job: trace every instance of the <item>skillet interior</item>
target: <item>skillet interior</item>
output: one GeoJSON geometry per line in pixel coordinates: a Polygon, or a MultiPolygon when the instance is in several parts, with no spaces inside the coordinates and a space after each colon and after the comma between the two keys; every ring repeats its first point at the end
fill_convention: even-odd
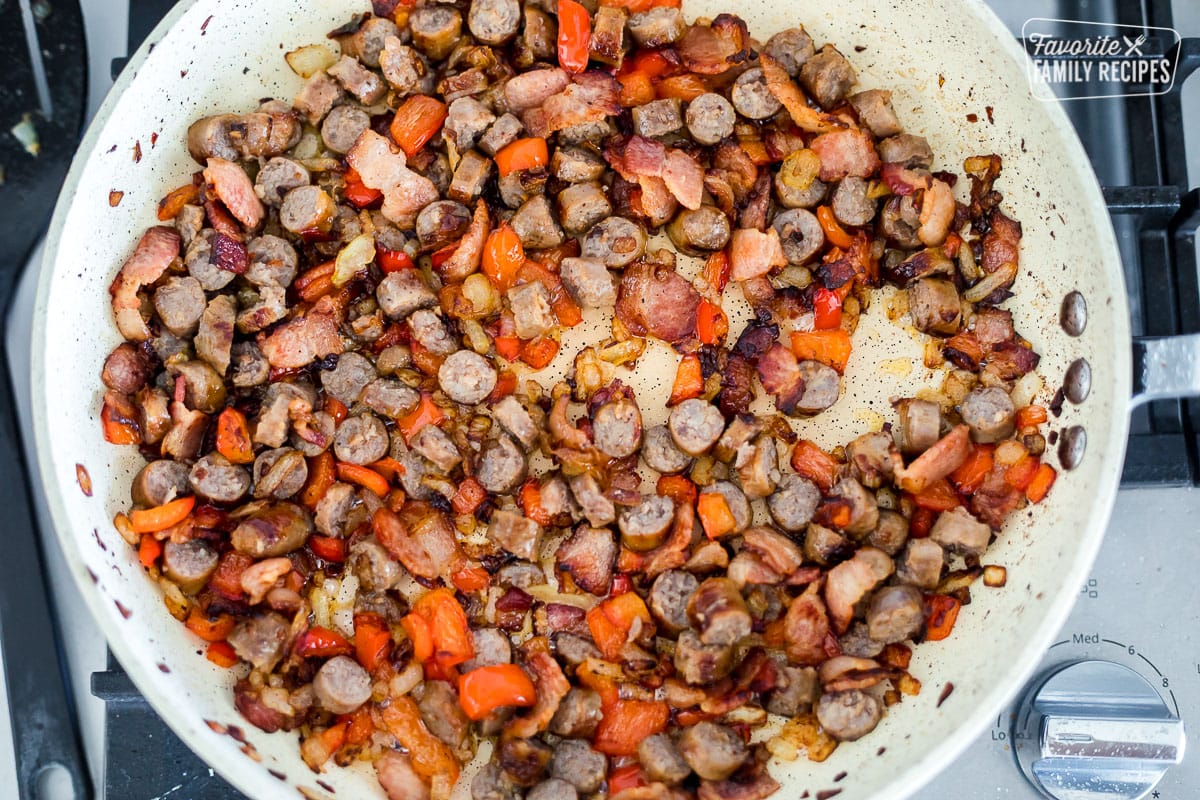
{"type": "MultiPolygon", "coordinates": [[[[1048,397],[1072,360],[1085,355],[1092,365],[1092,394],[1082,406],[1068,406],[1054,427],[1085,424],[1090,448],[1080,468],[1062,478],[1044,505],[1014,517],[986,559],[1009,567],[1009,584],[999,591],[979,587],[949,640],[916,648],[912,671],[925,684],[922,693],[893,708],[874,734],[859,743],[842,745],[825,764],[772,765],[786,796],[838,786],[844,798],[906,797],[968,745],[1028,676],[1064,619],[1099,545],[1119,475],[1127,427],[1129,340],[1125,294],[1112,232],[1094,176],[1064,113],[1030,97],[1021,50],[982,3],[919,0],[814,2],[687,0],[689,18],[736,10],[760,39],[783,27],[803,23],[817,42],[832,41],[859,70],[861,86],[894,89],[894,104],[908,130],[929,137],[940,167],[959,170],[966,154],[996,152],[1003,155],[1005,208],[1025,224],[1022,270],[1010,303],[1018,327],[1042,355],[1048,397]],[[1091,318],[1084,336],[1072,340],[1058,326],[1059,303],[1072,288],[1084,292],[1091,318]],[[948,681],[956,690],[938,709],[937,698],[948,681]]],[[[113,448],[101,438],[99,365],[120,338],[112,322],[106,288],[143,228],[154,223],[155,202],[196,168],[183,145],[187,124],[204,113],[252,108],[264,95],[292,96],[300,84],[281,58],[292,47],[315,41],[368,4],[343,0],[298,0],[282,13],[266,2],[199,0],[173,12],[134,59],[86,135],[55,213],[37,300],[32,376],[39,464],[59,537],[77,582],[121,662],[157,710],[186,742],[241,790],[254,797],[278,797],[282,783],[268,769],[324,798],[318,777],[343,796],[382,796],[370,773],[339,770],[315,777],[301,761],[293,736],[263,734],[245,723],[232,707],[231,674],[206,662],[196,639],[167,615],[158,589],[142,576],[136,557],[112,528],[111,518],[127,504],[128,487],[141,462],[129,448],[113,448]],[[86,499],[75,484],[75,464],[86,466],[96,490],[86,499]],[[242,728],[249,746],[211,729],[206,720],[242,728]],[[108,204],[111,189],[125,192],[118,207],[108,204]]],[[[921,365],[921,338],[887,320],[882,297],[859,328],[842,398],[832,411],[796,425],[803,435],[829,447],[892,419],[887,399],[938,383],[921,365]]],[[[666,395],[676,363],[660,349],[642,361],[632,382],[641,399],[666,395]]],[[[592,319],[571,334],[579,341],[607,328],[592,319]]],[[[647,423],[659,422],[648,402],[647,423]]]]}

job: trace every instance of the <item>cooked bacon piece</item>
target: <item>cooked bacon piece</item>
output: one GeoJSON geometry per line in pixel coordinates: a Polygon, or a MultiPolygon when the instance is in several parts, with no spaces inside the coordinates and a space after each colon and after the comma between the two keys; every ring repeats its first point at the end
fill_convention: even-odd
{"type": "Polygon", "coordinates": [[[804,394],[805,384],[797,359],[790,349],[776,342],[769,350],[759,357],[756,365],[759,377],[765,390],[776,396],[777,408],[786,414],[794,410],[804,394]]]}
{"type": "Polygon", "coordinates": [[[683,65],[690,71],[704,75],[718,75],[747,60],[750,54],[748,49],[749,37],[745,22],[733,15],[721,14],[709,25],[697,24],[689,26],[683,37],[675,46],[683,65]]]}
{"type": "Polygon", "coordinates": [[[172,261],[180,255],[181,239],[175,228],[163,226],[149,228],[142,236],[131,255],[124,264],[109,289],[117,327],[126,340],[144,341],[150,338],[150,332],[140,312],[141,302],[137,294],[140,288],[152,284],[160,278],[172,261]]]}
{"type": "Polygon", "coordinates": [[[822,581],[811,582],[804,592],[792,601],[784,622],[785,652],[792,663],[802,666],[818,665],[829,657],[826,644],[830,634],[827,607],[821,595],[822,581]]]}
{"type": "Polygon", "coordinates": [[[809,146],[820,157],[821,165],[819,180],[826,182],[836,181],[849,176],[864,178],[871,176],[880,167],[881,162],[868,133],[858,130],[847,130],[818,135],[809,146]]]}
{"type": "Polygon", "coordinates": [[[678,205],[676,198],[662,178],[651,176],[638,176],[638,183],[641,189],[640,204],[642,215],[646,217],[651,227],[657,227],[667,222],[674,215],[678,205]]]}
{"type": "Polygon", "coordinates": [[[386,507],[381,507],[374,514],[372,526],[377,541],[414,576],[434,581],[439,575],[437,566],[428,551],[411,534],[408,528],[399,516],[386,507]]]}
{"type": "Polygon", "coordinates": [[[747,228],[741,228],[733,231],[729,248],[730,280],[743,281],[767,275],[773,268],[787,266],[788,260],[784,253],[778,232],[773,226],[764,231],[747,228]]]}
{"type": "Polygon", "coordinates": [[[559,571],[569,574],[580,589],[601,597],[607,593],[611,584],[617,552],[616,541],[611,531],[605,528],[595,528],[583,523],[573,534],[560,545],[556,553],[556,566],[559,571]]]}
{"type": "Polygon", "coordinates": [[[987,273],[993,273],[1007,263],[1019,264],[1020,240],[1022,236],[1022,228],[1020,223],[1006,216],[998,209],[992,209],[988,217],[990,228],[989,232],[983,236],[980,266],[987,273]]]}
{"type": "Polygon", "coordinates": [[[905,491],[918,494],[930,485],[947,476],[961,465],[970,453],[970,430],[968,426],[960,424],[944,436],[935,444],[919,456],[907,467],[897,463],[894,469],[896,484],[905,491]]]}
{"type": "Polygon", "coordinates": [[[522,119],[530,135],[544,138],[555,132],[583,123],[600,121],[621,111],[618,99],[620,89],[616,79],[603,72],[594,70],[573,76],[573,82],[562,91],[548,98],[540,106],[530,108],[523,113],[522,119]]]}
{"type": "Polygon", "coordinates": [[[807,132],[822,134],[846,128],[847,124],[834,115],[809,106],[803,91],[791,79],[779,62],[765,53],[760,53],[759,58],[768,90],[785,108],[798,127],[807,132]]]}
{"type": "Polygon", "coordinates": [[[681,150],[671,148],[667,150],[661,176],[665,184],[682,206],[695,211],[701,207],[703,191],[704,171],[694,157],[681,150]]]}
{"type": "Polygon", "coordinates": [[[973,492],[970,501],[970,509],[974,515],[989,525],[994,530],[999,530],[1007,516],[1021,505],[1024,498],[1022,493],[1012,488],[1005,479],[1006,467],[997,463],[984,479],[980,487],[973,492]]]}
{"type": "Polygon", "coordinates": [[[552,97],[564,91],[570,83],[570,78],[564,70],[557,68],[532,70],[512,77],[504,84],[504,91],[510,112],[519,113],[527,109],[539,107],[552,97]]]}
{"type": "Polygon", "coordinates": [[[260,335],[258,342],[260,348],[272,367],[282,369],[296,369],[306,366],[315,360],[333,354],[341,354],[345,348],[339,333],[338,323],[332,309],[332,302],[323,297],[314,308],[304,317],[287,322],[274,329],[269,335],[260,335]]]}
{"type": "Polygon", "coordinates": [[[668,570],[680,567],[688,562],[691,548],[696,538],[695,513],[693,506],[689,503],[681,503],[676,506],[675,518],[668,540],[655,549],[647,553],[640,569],[651,579],[668,570]]]}
{"type": "Polygon", "coordinates": [[[571,686],[558,663],[545,648],[544,640],[537,640],[526,647],[527,656],[525,664],[526,668],[534,673],[534,683],[536,691],[536,703],[527,713],[514,719],[506,725],[505,735],[516,738],[529,738],[545,730],[549,725],[563,699],[570,690],[571,686]]]}
{"type": "Polygon", "coordinates": [[[415,222],[417,213],[440,198],[437,188],[428,178],[408,169],[404,152],[394,148],[386,138],[369,129],[362,133],[346,156],[347,162],[359,175],[364,185],[382,192],[385,196],[381,212],[386,218],[402,228],[411,228],[415,222]]]}
{"type": "Polygon", "coordinates": [[[700,296],[693,286],[671,267],[639,262],[626,268],[620,283],[615,312],[618,317],[636,335],[651,334],[670,343],[680,342],[694,335],[700,296]]]}
{"type": "Polygon", "coordinates": [[[856,605],[871,591],[894,571],[893,561],[885,552],[869,546],[857,550],[851,559],[833,567],[826,576],[824,594],[833,622],[835,632],[840,635],[846,631],[854,615],[856,605]]]}
{"type": "Polygon", "coordinates": [[[786,577],[791,575],[802,566],[803,557],[799,547],[789,538],[768,527],[753,527],[743,533],[744,547],[757,553],[773,570],[786,577]]]}
{"type": "Polygon", "coordinates": [[[213,188],[217,196],[229,211],[242,225],[251,230],[257,229],[265,214],[264,206],[255,191],[254,185],[245,171],[240,165],[220,158],[209,158],[203,174],[205,179],[213,188]]]}
{"type": "Polygon", "coordinates": [[[457,282],[463,280],[477,269],[480,263],[485,243],[490,230],[490,220],[486,202],[480,198],[477,203],[473,218],[466,232],[461,238],[453,254],[437,269],[446,282],[457,282]]]}

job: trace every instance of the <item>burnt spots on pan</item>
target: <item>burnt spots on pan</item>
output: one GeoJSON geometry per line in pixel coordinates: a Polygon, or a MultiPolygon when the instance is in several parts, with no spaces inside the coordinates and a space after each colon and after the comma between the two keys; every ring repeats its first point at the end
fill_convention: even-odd
{"type": "Polygon", "coordinates": [[[226,727],[222,724],[214,720],[205,719],[204,722],[212,731],[220,735],[223,735],[227,733],[226,727]]]}
{"type": "Polygon", "coordinates": [[[281,771],[274,769],[269,768],[268,773],[273,777],[280,781],[285,782],[288,780],[287,775],[281,771]]]}
{"type": "Polygon", "coordinates": [[[1060,324],[1062,328],[1069,336],[1076,337],[1080,336],[1085,330],[1087,321],[1087,306],[1083,295],[1077,291],[1072,291],[1064,297],[1060,311],[1060,324]]]}
{"type": "Polygon", "coordinates": [[[336,789],[332,786],[326,782],[322,780],[317,780],[316,782],[318,786],[327,791],[331,793],[336,793],[336,789]]]}
{"type": "Polygon", "coordinates": [[[818,791],[815,796],[817,800],[828,800],[844,792],[841,788],[818,791]]]}
{"type": "Polygon", "coordinates": [[[1059,460],[1064,470],[1071,470],[1075,468],[1081,463],[1086,447],[1086,430],[1081,426],[1076,425],[1066,429],[1061,436],[1058,449],[1059,460]]]}
{"type": "Polygon", "coordinates": [[[119,205],[124,196],[124,192],[117,190],[110,190],[108,197],[109,206],[115,208],[119,205]]]}
{"type": "Polygon", "coordinates": [[[132,610],[127,607],[118,600],[114,600],[114,603],[117,609],[124,619],[129,619],[132,615],[132,610]]]}
{"type": "Polygon", "coordinates": [[[159,662],[155,665],[161,673],[166,674],[170,674],[171,670],[169,666],[164,663],[159,662]]]}
{"type": "Polygon", "coordinates": [[[1060,386],[1055,392],[1049,405],[1049,409],[1052,414],[1056,418],[1061,416],[1065,398],[1065,394],[1062,388],[1060,386]]]}
{"type": "Polygon", "coordinates": [[[940,694],[936,703],[936,707],[940,707],[950,696],[953,692],[955,688],[954,684],[951,682],[947,682],[944,686],[940,694]]]}
{"type": "Polygon", "coordinates": [[[133,150],[133,159],[135,163],[140,163],[143,155],[140,140],[136,140],[133,150]]]}
{"type": "Polygon", "coordinates": [[[1089,362],[1084,358],[1078,358],[1068,368],[1064,379],[1063,392],[1067,400],[1074,404],[1080,404],[1090,395],[1091,381],[1091,371],[1089,362]]]}
{"type": "Polygon", "coordinates": [[[97,529],[93,528],[93,537],[98,545],[102,551],[107,552],[108,548],[100,536],[97,529]]]}

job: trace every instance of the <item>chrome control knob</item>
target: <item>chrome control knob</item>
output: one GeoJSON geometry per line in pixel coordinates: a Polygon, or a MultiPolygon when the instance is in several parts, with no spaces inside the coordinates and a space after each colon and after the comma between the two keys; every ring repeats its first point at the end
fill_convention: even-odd
{"type": "Polygon", "coordinates": [[[1018,707],[1013,730],[1013,743],[1017,760],[1026,777],[1046,796],[1058,800],[1136,800],[1149,794],[1169,767],[1182,762],[1185,745],[1184,723],[1173,715],[1160,695],[1144,677],[1124,666],[1106,661],[1083,661],[1060,668],[1033,685],[1018,707]]]}

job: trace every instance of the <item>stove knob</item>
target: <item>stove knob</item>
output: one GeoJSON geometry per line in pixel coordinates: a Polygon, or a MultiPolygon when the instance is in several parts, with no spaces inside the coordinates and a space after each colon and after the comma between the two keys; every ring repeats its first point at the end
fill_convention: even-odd
{"type": "Polygon", "coordinates": [[[1181,763],[1185,745],[1184,724],[1171,713],[1160,694],[1144,677],[1124,666],[1104,661],[1082,661],[1058,669],[1033,686],[1021,703],[1014,721],[1013,740],[1017,760],[1026,777],[1046,796],[1058,800],[1134,800],[1147,796],[1170,766],[1181,763]]]}

